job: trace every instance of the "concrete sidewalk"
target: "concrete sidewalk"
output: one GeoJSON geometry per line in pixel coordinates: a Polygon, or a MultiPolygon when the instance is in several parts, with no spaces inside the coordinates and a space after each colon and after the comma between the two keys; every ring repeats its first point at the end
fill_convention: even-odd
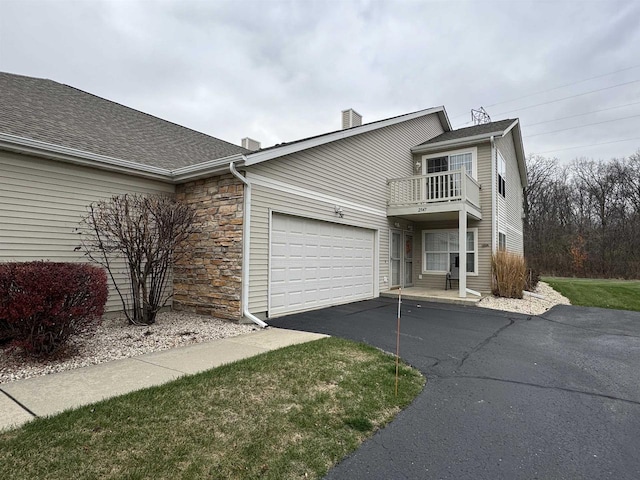
{"type": "Polygon", "coordinates": [[[185,375],[193,374],[242,359],[287,346],[320,339],[327,335],[269,327],[262,331],[134,357],[4,384],[0,384],[0,431],[17,427],[37,417],[53,415],[68,409],[77,407],[144,388],[165,383],[185,375]]]}

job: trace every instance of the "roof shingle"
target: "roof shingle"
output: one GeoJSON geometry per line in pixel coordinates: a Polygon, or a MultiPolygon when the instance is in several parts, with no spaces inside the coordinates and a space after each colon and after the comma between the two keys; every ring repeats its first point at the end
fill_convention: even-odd
{"type": "Polygon", "coordinates": [[[251,151],[233,144],[150,115],[54,81],[0,72],[0,132],[138,163],[170,169],[191,165],[236,154],[245,154],[251,151]]]}
{"type": "Polygon", "coordinates": [[[428,145],[441,142],[455,140],[460,140],[468,137],[472,137],[477,135],[488,134],[494,132],[502,132],[513,123],[516,119],[506,119],[498,121],[462,128],[443,133],[419,145],[420,146],[428,145]]]}

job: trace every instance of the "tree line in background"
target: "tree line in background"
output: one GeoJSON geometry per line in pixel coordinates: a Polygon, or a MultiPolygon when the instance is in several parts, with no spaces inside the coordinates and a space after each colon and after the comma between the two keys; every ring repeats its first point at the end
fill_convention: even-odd
{"type": "Polygon", "coordinates": [[[640,149],[634,154],[626,158],[598,161],[578,158],[568,165],[561,165],[558,160],[532,155],[527,162],[528,185],[525,191],[524,219],[525,235],[525,253],[529,267],[545,274],[564,276],[618,278],[640,278],[640,149]]]}

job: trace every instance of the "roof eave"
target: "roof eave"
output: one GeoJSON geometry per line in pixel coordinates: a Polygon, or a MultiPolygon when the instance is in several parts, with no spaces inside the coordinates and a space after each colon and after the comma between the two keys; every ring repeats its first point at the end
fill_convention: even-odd
{"type": "Polygon", "coordinates": [[[443,106],[441,106],[420,111],[394,118],[360,126],[356,128],[339,131],[334,133],[288,145],[254,153],[246,155],[246,166],[257,164],[271,159],[295,153],[304,150],[365,133],[400,123],[431,114],[438,114],[440,120],[444,128],[452,129],[443,106]]]}
{"type": "Polygon", "coordinates": [[[225,173],[229,173],[229,163],[234,162],[236,166],[244,166],[246,161],[246,156],[242,153],[233,155],[189,166],[181,167],[172,171],[172,177],[173,183],[181,183],[208,177],[225,173]]]}
{"type": "Polygon", "coordinates": [[[453,128],[451,124],[447,113],[444,107],[445,106],[441,106],[441,111],[438,112],[438,116],[445,132],[448,132],[453,130],[453,128]]]}
{"type": "Polygon", "coordinates": [[[485,133],[477,135],[455,139],[421,145],[411,148],[411,153],[422,153],[449,147],[464,146],[485,141],[489,141],[492,136],[502,136],[503,132],[501,129],[500,131],[485,133]]]}
{"type": "Polygon", "coordinates": [[[166,169],[84,151],[68,147],[27,138],[4,133],[0,133],[0,149],[4,150],[67,162],[83,166],[88,166],[105,170],[168,182],[171,178],[171,171],[166,169]]]}
{"type": "Polygon", "coordinates": [[[237,154],[171,170],[107,156],[92,153],[72,148],[8,134],[0,133],[0,150],[3,150],[66,162],[82,166],[97,168],[104,170],[175,184],[229,172],[229,162],[235,162],[239,166],[244,165],[244,154],[237,154]]]}
{"type": "Polygon", "coordinates": [[[521,181],[523,188],[527,187],[528,185],[525,154],[524,149],[520,123],[518,119],[517,119],[507,128],[502,136],[506,136],[511,130],[514,130],[516,134],[513,137],[516,153],[521,181]]]}

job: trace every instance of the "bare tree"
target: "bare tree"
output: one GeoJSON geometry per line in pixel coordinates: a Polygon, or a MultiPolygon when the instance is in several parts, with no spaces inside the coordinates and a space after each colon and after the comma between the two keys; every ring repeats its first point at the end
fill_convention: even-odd
{"type": "Polygon", "coordinates": [[[527,160],[529,185],[525,190],[525,253],[530,266],[548,274],[640,278],[640,151],[626,158],[597,161],[581,158],[562,168],[555,159],[547,159],[543,157],[531,157],[527,160]]]}
{"type": "Polygon", "coordinates": [[[126,194],[91,203],[78,232],[82,234],[80,247],[90,259],[106,268],[121,300],[127,318],[131,324],[142,325],[153,324],[159,310],[166,305],[171,296],[167,288],[173,264],[182,256],[182,250],[175,248],[194,232],[195,211],[189,206],[178,202],[170,195],[144,195],[126,194]],[[122,272],[118,270],[123,261],[130,286],[130,293],[123,290],[115,279],[122,272]]]}

